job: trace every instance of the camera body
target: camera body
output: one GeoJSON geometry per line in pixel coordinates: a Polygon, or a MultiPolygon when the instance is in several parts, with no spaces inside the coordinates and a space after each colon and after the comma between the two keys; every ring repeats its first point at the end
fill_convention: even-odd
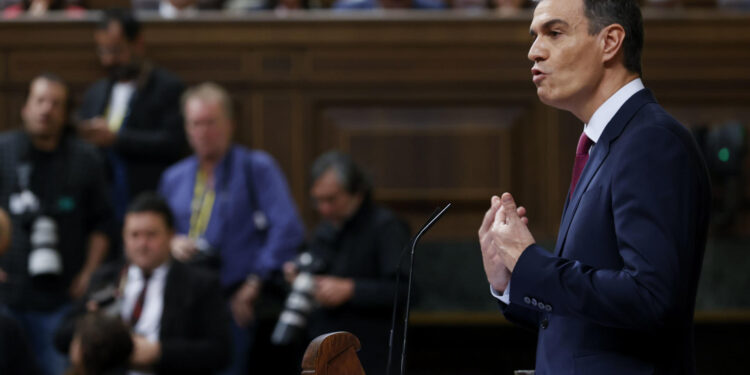
{"type": "Polygon", "coordinates": [[[315,287],[314,275],[322,271],[325,267],[323,261],[315,257],[309,252],[303,252],[294,261],[299,271],[299,273],[292,285],[292,289],[285,302],[284,308],[280,315],[277,323],[271,337],[271,342],[276,345],[287,345],[295,341],[304,335],[310,313],[318,307],[313,295],[315,287]]]}
{"type": "Polygon", "coordinates": [[[57,249],[58,241],[58,233],[56,221],[51,216],[39,215],[32,220],[30,236],[31,248],[28,260],[28,272],[32,277],[49,276],[58,276],[62,274],[63,270],[63,264],[61,256],[57,249]]]}

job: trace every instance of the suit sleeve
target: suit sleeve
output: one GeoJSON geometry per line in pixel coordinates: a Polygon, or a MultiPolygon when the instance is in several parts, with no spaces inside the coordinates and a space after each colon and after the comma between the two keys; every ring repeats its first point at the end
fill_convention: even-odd
{"type": "Polygon", "coordinates": [[[539,314],[538,312],[513,303],[507,304],[498,300],[498,304],[502,313],[508,321],[529,330],[537,331],[539,326],[539,314]]]}
{"type": "Polygon", "coordinates": [[[247,158],[255,157],[255,161],[251,165],[252,175],[248,182],[254,185],[253,191],[256,195],[258,205],[267,218],[268,222],[267,237],[262,249],[258,253],[260,258],[253,264],[248,264],[248,274],[253,272],[265,279],[275,270],[280,270],[283,263],[293,258],[304,240],[304,227],[298,214],[296,206],[289,190],[287,182],[281,170],[272,158],[265,153],[255,152],[247,158]]]}
{"type": "Polygon", "coordinates": [[[198,290],[193,301],[196,311],[194,323],[199,330],[197,337],[184,337],[165,339],[161,342],[162,355],[160,360],[155,366],[156,373],[208,373],[224,367],[228,363],[231,343],[228,323],[230,318],[226,306],[226,302],[222,297],[221,291],[218,280],[214,276],[197,283],[193,283],[192,287],[198,290]]]}
{"type": "MultiPolygon", "coordinates": [[[[648,126],[640,128],[616,146],[624,148],[627,159],[614,164],[615,173],[611,183],[611,201],[618,252],[624,264],[621,269],[598,269],[575,260],[556,257],[536,245],[529,246],[519,259],[512,275],[511,305],[516,304],[523,307],[525,297],[532,296],[544,301],[552,308],[551,314],[572,316],[609,327],[647,331],[662,328],[673,314],[679,314],[689,308],[688,290],[696,277],[693,270],[696,259],[700,259],[696,244],[692,243],[693,231],[701,229],[695,225],[696,205],[703,198],[695,161],[680,138],[669,130],[660,127],[648,126]]],[[[592,248],[585,251],[592,252],[613,250],[592,248]]]]}

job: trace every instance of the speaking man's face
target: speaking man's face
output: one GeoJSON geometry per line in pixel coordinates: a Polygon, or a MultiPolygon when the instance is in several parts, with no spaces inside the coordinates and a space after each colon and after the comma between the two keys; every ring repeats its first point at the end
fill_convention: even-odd
{"type": "Polygon", "coordinates": [[[589,35],[589,23],[584,13],[583,0],[544,0],[536,7],[530,29],[534,41],[527,56],[534,64],[532,68],[532,78],[541,101],[551,106],[566,110],[579,107],[592,97],[602,79],[604,64],[602,55],[603,41],[599,34],[589,35]]]}

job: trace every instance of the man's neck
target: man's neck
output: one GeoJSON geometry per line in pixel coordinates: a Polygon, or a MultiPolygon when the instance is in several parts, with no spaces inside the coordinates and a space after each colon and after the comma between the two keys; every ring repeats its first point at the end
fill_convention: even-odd
{"type": "Polygon", "coordinates": [[[59,134],[54,136],[30,136],[31,144],[32,142],[33,147],[40,151],[51,152],[56,150],[60,142],[60,138],[59,134]]]}
{"type": "Polygon", "coordinates": [[[598,86],[596,86],[588,96],[588,99],[584,99],[580,105],[570,110],[578,119],[584,123],[588,123],[595,112],[602,104],[624,86],[633,80],[639,77],[638,74],[623,69],[616,71],[610,71],[603,76],[598,86]]]}
{"type": "Polygon", "coordinates": [[[207,176],[212,176],[216,166],[220,163],[221,157],[207,157],[199,159],[199,170],[207,176]]]}

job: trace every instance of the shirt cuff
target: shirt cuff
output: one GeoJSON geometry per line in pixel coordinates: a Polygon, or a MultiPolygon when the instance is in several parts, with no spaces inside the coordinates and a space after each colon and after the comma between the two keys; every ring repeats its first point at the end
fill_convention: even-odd
{"type": "Polygon", "coordinates": [[[510,305],[510,281],[508,281],[508,285],[509,286],[505,287],[505,291],[501,294],[496,291],[490,284],[490,293],[501,302],[507,305],[510,305]]]}
{"type": "Polygon", "coordinates": [[[508,305],[510,304],[510,283],[509,281],[508,285],[502,294],[502,295],[497,292],[490,284],[490,291],[493,297],[494,297],[505,304],[508,305]]]}

